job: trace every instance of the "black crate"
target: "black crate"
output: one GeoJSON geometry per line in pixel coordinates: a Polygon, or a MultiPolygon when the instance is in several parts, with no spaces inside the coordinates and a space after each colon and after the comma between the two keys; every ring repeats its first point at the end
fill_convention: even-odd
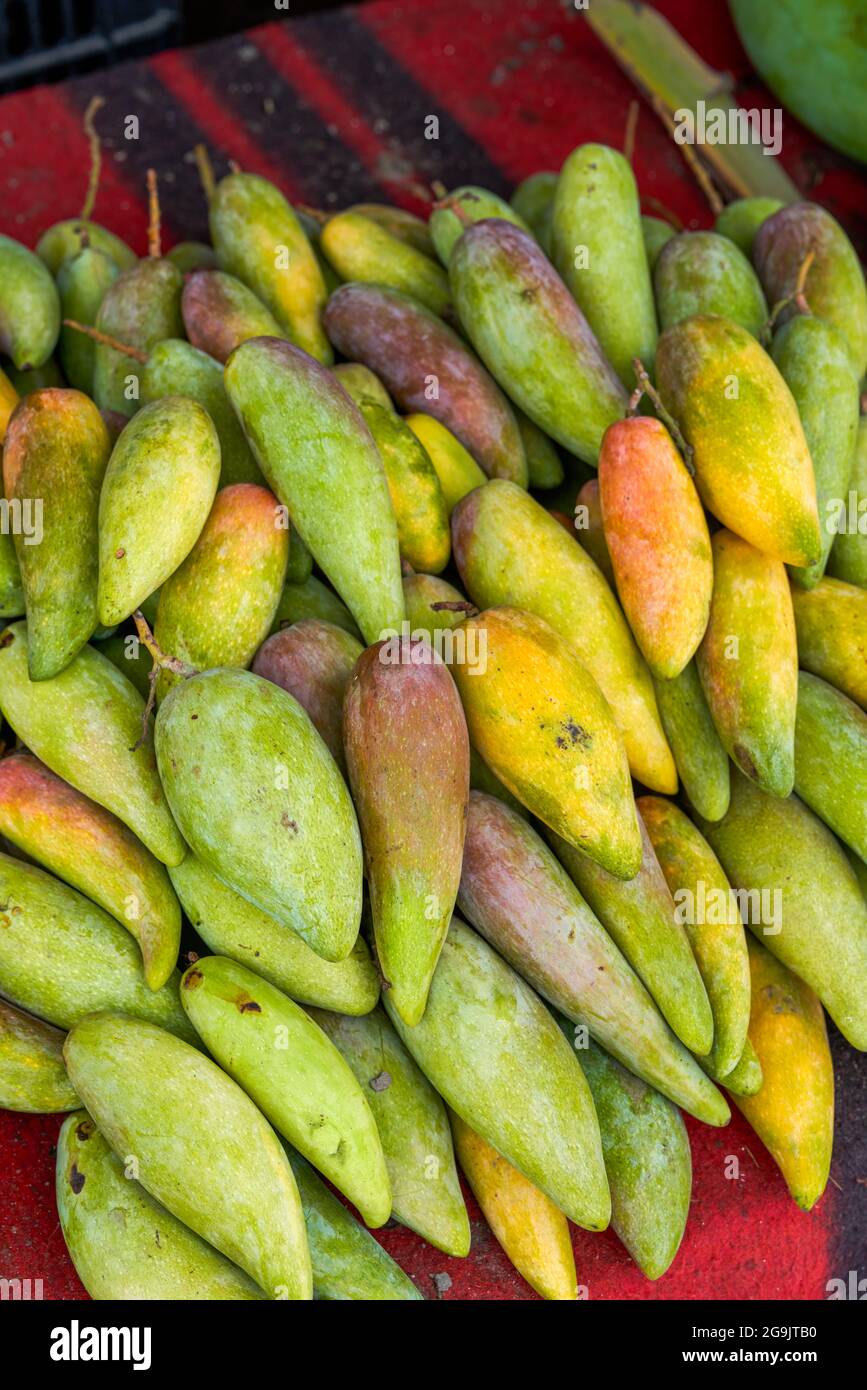
{"type": "Polygon", "coordinates": [[[0,0],[0,92],[44,81],[52,81],[126,58],[157,51],[180,39],[182,0],[0,0]]]}

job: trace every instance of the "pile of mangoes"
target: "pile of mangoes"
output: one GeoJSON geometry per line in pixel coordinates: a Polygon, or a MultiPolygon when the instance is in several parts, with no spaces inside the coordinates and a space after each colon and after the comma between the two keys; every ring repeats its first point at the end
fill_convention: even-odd
{"type": "Polygon", "coordinates": [[[681,1113],[724,1127],[732,1099],[772,1154],[797,1204],[809,1210],[830,1174],[834,1082],[824,1011],[854,1048],[867,1050],[867,437],[859,394],[867,363],[867,294],[859,261],[843,230],[821,206],[748,198],[727,206],[713,231],[683,232],[642,214],[631,165],[617,150],[584,144],[554,173],[527,178],[509,204],[480,187],[441,192],[428,220],[373,203],[328,215],[293,208],[265,178],[234,170],[210,191],[211,245],[184,243],[162,255],[154,191],[147,258],[86,216],[50,227],[33,251],[0,237],[0,389],[4,493],[0,559],[0,705],[7,729],[0,790],[0,1105],[25,1112],[68,1112],[57,1147],[57,1209],[70,1254],[89,1293],[100,1299],[414,1299],[420,1292],[368,1232],[393,1218],[453,1257],[471,1250],[459,1165],[508,1258],[543,1297],[571,1300],[579,1290],[568,1225],[614,1230],[649,1280],[668,1270],[684,1233],[691,1193],[690,1149],[681,1113]]]}

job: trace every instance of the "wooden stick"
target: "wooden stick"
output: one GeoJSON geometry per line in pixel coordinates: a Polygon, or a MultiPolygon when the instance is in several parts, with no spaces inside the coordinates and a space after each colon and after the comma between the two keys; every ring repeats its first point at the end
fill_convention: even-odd
{"type": "Polygon", "coordinates": [[[693,450],[686,440],[677,422],[664,405],[640,358],[633,358],[632,363],[638,385],[630,400],[627,414],[634,414],[642,393],[648,394],[661,420],[665,424],[681,455],[688,472],[694,477],[693,450]]]}
{"type": "Polygon", "coordinates": [[[151,167],[146,174],[147,182],[149,217],[148,222],[148,256],[153,259],[159,259],[161,255],[161,218],[156,171],[151,167]]]}
{"type": "Polygon", "coordinates": [[[130,345],[126,344],[91,326],[82,324],[74,319],[64,318],[63,324],[86,335],[96,342],[101,343],[137,361],[143,365],[147,363],[149,359],[148,354],[130,345]]]}
{"type": "Polygon", "coordinates": [[[196,144],[193,151],[201,184],[206,200],[210,204],[214,194],[216,185],[213,169],[209,154],[206,146],[201,142],[196,144]]]}
{"type": "Polygon", "coordinates": [[[637,125],[639,116],[640,104],[636,99],[630,102],[627,118],[624,143],[624,155],[629,163],[633,164],[637,125]]]}

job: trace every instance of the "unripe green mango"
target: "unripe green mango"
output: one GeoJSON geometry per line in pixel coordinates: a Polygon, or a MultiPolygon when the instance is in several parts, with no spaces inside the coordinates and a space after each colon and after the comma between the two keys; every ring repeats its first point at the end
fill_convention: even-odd
{"type": "MultiPolygon", "coordinates": [[[[183,337],[180,303],[184,277],[178,267],[164,258],[149,257],[118,275],[103,297],[96,320],[97,330],[121,343],[147,353],[162,339],[183,337]]],[[[100,408],[113,410],[127,417],[132,416],[138,408],[138,373],[131,371],[129,356],[103,343],[97,343],[93,381],[93,397],[100,408]]]]}
{"type": "Polygon", "coordinates": [[[754,239],[759,228],[765,220],[784,206],[779,199],[761,196],[750,196],[735,200],[724,207],[715,220],[714,230],[734,242],[746,257],[751,258],[754,239]]]}
{"type": "Polygon", "coordinates": [[[332,352],[319,319],[328,294],[314,251],[292,207],[275,186],[256,174],[233,173],[219,181],[209,208],[211,238],[223,269],[239,278],[258,296],[297,346],[327,365],[332,361],[332,352]]]}
{"type": "Polygon", "coordinates": [[[867,710],[867,591],[837,579],[823,578],[812,591],[803,591],[793,587],[792,600],[796,627],[799,665],[839,689],[867,710]]]}
{"type": "Polygon", "coordinates": [[[130,268],[137,263],[137,256],[124,241],[106,228],[86,218],[71,218],[55,223],[42,234],[36,246],[36,253],[47,266],[52,275],[56,276],[62,264],[81,249],[83,232],[90,246],[113,259],[121,272],[130,268]]]}
{"type": "Polygon", "coordinates": [[[632,360],[638,358],[652,372],[657,340],[656,312],[642,229],[638,190],[630,163],[620,152],[600,144],[585,144],[575,149],[566,160],[559,175],[552,219],[552,260],[581,308],[606,357],[629,389],[636,385],[632,360]]]}
{"type": "MultiPolygon", "coordinates": [[[[120,273],[117,262],[109,255],[88,245],[82,245],[80,250],[62,263],[58,270],[56,280],[63,320],[72,319],[85,326],[94,326],[105,295],[120,273]]],[[[89,394],[93,394],[97,343],[78,330],[64,325],[60,330],[58,350],[64,373],[70,385],[89,394]]]]}
{"type": "Polygon", "coordinates": [[[565,475],[562,463],[554,443],[523,412],[516,410],[516,416],[524,445],[528,469],[528,487],[536,489],[545,490],[556,487],[563,483],[565,475]]]}
{"type": "Polygon", "coordinates": [[[387,991],[383,1003],[404,1045],[449,1107],[540,1189],[575,1223],[591,1230],[603,1229],[610,1219],[610,1200],[597,1121],[590,1092],[576,1059],[553,1018],[537,996],[481,938],[454,917],[436,971],[424,1017],[414,1029],[406,1026],[391,1006],[387,991]]]}
{"type": "Polygon", "coordinates": [[[153,991],[144,980],[140,951],[127,932],[100,907],[42,869],[4,854],[0,856],[0,889],[4,906],[0,934],[0,992],[16,1005],[61,1028],[69,1028],[91,1012],[113,1008],[160,1025],[192,1041],[195,1036],[178,1003],[178,974],[174,970],[161,988],[153,991]]]}
{"type": "Polygon", "coordinates": [[[821,539],[812,462],[794,399],[772,360],[746,328],[711,314],[686,320],[666,330],[660,338],[657,355],[657,379],[663,403],[676,418],[692,451],[696,485],[706,507],[727,527],[766,553],[793,565],[814,565],[821,555],[821,539]]]}
{"type": "Polygon", "coordinates": [[[469,453],[455,436],[438,420],[431,415],[418,412],[406,417],[406,423],[424,448],[437,474],[449,518],[457,504],[466,494],[486,482],[486,476],[469,453]]]}
{"type": "Polygon", "coordinates": [[[18,370],[41,368],[54,350],[60,330],[60,300],[52,277],[39,257],[17,241],[0,234],[0,351],[8,355],[18,370]]]}
{"type": "Polygon", "coordinates": [[[430,234],[428,222],[405,210],[390,204],[368,203],[359,203],[351,206],[347,211],[362,214],[379,226],[384,228],[393,236],[422,252],[432,259],[436,254],[430,234]]]}
{"type": "Polygon", "coordinates": [[[795,583],[805,588],[813,588],[823,575],[835,534],[834,528],[841,510],[845,510],[856,445],[859,419],[859,384],[852,369],[846,345],[835,328],[826,321],[814,317],[798,316],[787,323],[774,335],[772,355],[796,402],[813,463],[823,552],[817,563],[805,569],[794,568],[791,575],[795,583]]]}
{"type": "Polygon", "coordinates": [[[289,533],[289,554],[286,573],[286,584],[302,585],[311,577],[313,565],[313,558],[308,548],[292,525],[290,518],[289,533]]]}
{"type": "Polygon", "coordinates": [[[354,1074],[372,1110],[382,1142],[393,1195],[392,1216],[449,1256],[466,1256],[470,1248],[470,1226],[458,1178],[448,1120],[443,1103],[400,1040],[383,1011],[379,1008],[362,1018],[350,1018],[316,1009],[311,1015],[342,1054],[354,1074]]]}
{"type": "Polygon", "coordinates": [[[409,630],[412,637],[422,637],[442,655],[449,656],[446,633],[455,629],[461,624],[472,607],[457,589],[439,576],[413,574],[404,577],[403,584],[409,630]]]}
{"type": "Polygon", "coordinates": [[[668,222],[654,216],[642,215],[641,224],[645,250],[650,271],[652,276],[663,247],[676,235],[675,230],[668,222]]]}
{"type": "Polygon", "coordinates": [[[139,942],[146,981],[151,989],[159,990],[174,972],[180,947],[180,909],[164,867],[119,819],[63,781],[29,753],[18,752],[0,761],[0,834],[39,865],[51,871],[110,913],[139,942]]]}
{"type": "Polygon", "coordinates": [[[6,532],[0,532],[0,618],[13,618],[23,616],[25,609],[25,602],[20,571],[16,555],[13,535],[6,532]]]}
{"type": "Polygon", "coordinates": [[[525,178],[515,190],[510,201],[513,209],[530,227],[546,254],[550,254],[551,246],[551,223],[557,186],[558,174],[552,171],[540,171],[525,178]]]}
{"type": "Polygon", "coordinates": [[[450,309],[450,294],[448,278],[440,265],[428,256],[394,236],[386,229],[358,212],[344,211],[330,218],[322,228],[320,244],[323,253],[342,280],[363,283],[383,284],[414,297],[437,315],[446,315],[450,309]]]}
{"type": "Polygon", "coordinates": [[[305,709],[341,771],[346,775],[343,735],[343,701],[353,670],[364,649],[354,637],[335,625],[321,619],[304,619],[275,633],[260,646],[252,665],[255,673],[288,691],[305,709]]]}
{"type": "Polygon", "coordinates": [[[862,415],[859,421],[852,471],[847,492],[843,498],[843,506],[835,521],[833,542],[827,566],[827,573],[837,579],[867,589],[867,415],[862,415]]]}
{"type": "Polygon", "coordinates": [[[63,1032],[0,999],[0,1108],[17,1112],[49,1114],[73,1109],[80,1103],[65,1070],[62,1052],[64,1036],[63,1032]]]}
{"type": "Polygon", "coordinates": [[[841,692],[816,676],[800,671],[798,679],[798,702],[795,735],[795,792],[848,845],[867,863],[867,715],[841,692]]]}
{"type": "Polygon", "coordinates": [[[217,432],[206,410],[191,398],[172,395],[144,406],[121,434],[111,454],[103,482],[99,506],[99,621],[106,626],[122,621],[171,576],[192,549],[210,512],[220,476],[220,447],[217,432]]]}
{"type": "Polygon", "coordinates": [[[193,240],[188,240],[177,243],[166,253],[166,257],[180,269],[185,276],[189,276],[198,270],[206,270],[217,269],[219,262],[215,251],[209,244],[193,240]]]}
{"type": "Polygon", "coordinates": [[[224,364],[234,349],[249,338],[261,336],[286,337],[275,316],[242,280],[221,270],[195,270],[186,278],[181,299],[181,310],[186,335],[193,346],[224,364]]]}
{"type": "Polygon", "coordinates": [[[256,1284],[241,1270],[159,1204],[126,1172],[124,1161],[114,1153],[85,1110],[79,1110],[65,1121],[57,1139],[56,1198],[61,1230],[77,1274],[92,1298],[100,1301],[131,1300],[188,1301],[261,1300],[266,1297],[256,1284]]]}
{"type": "Polygon", "coordinates": [[[49,681],[31,682],[27,673],[27,631],[25,623],[14,623],[0,635],[0,709],[23,743],[52,771],[121,819],[165,865],[179,863],[187,851],[160,786],[150,733],[140,743],[145,703],[138,691],[108,659],[91,646],[84,647],[64,671],[49,681]]]}
{"type": "Polygon", "coordinates": [[[98,651],[109,660],[133,685],[146,701],[150,693],[151,687],[150,674],[153,668],[153,658],[135,634],[113,633],[105,639],[98,639],[98,651]]]}
{"type": "Polygon", "coordinates": [[[472,792],[470,799],[467,833],[458,903],[460,909],[491,945],[547,1001],[599,1041],[630,1070],[707,1124],[724,1125],[729,1117],[725,1102],[663,1021],[647,991],[550,850],[524,818],[492,796],[472,792]]]}
{"type": "Polygon", "coordinates": [[[516,210],[497,195],[483,188],[471,184],[454,189],[442,203],[434,205],[429,222],[430,233],[438,256],[444,267],[448,267],[453,248],[468,224],[491,218],[504,219],[519,227],[530,235],[534,235],[532,229],[516,210]],[[460,212],[454,210],[456,205],[460,212]]]}
{"type": "MultiPolygon", "coordinates": [[[[285,514],[267,488],[248,483],[240,483],[220,490],[196,543],[182,563],[161,587],[154,636],[161,650],[201,670],[216,667],[247,667],[271,628],[284,583],[289,544],[285,514]]],[[[157,697],[162,699],[180,677],[168,669],[161,670],[157,683],[157,697]]]]}
{"type": "Polygon", "coordinates": [[[715,231],[684,232],[672,238],[663,249],[655,266],[653,282],[661,329],[665,329],[695,315],[719,315],[738,324],[758,339],[768,318],[768,310],[759,280],[749,261],[732,240],[715,231]]]}
{"type": "Polygon", "coordinates": [[[867,908],[848,858],[830,830],[794,795],[784,800],[769,796],[737,771],[733,771],[731,806],[724,819],[716,823],[699,822],[703,833],[718,857],[732,886],[750,894],[746,925],[778,959],[815,990],[842,1033],[854,1047],[867,1051],[867,908]]]}
{"type": "Polygon", "coordinates": [[[5,356],[2,360],[3,371],[19,395],[23,396],[34,390],[46,387],[65,386],[65,380],[54,357],[49,357],[41,367],[28,367],[20,371],[9,358],[5,356]]]}
{"type": "Polygon", "coordinates": [[[394,410],[393,403],[384,386],[375,373],[361,363],[347,362],[337,364],[332,370],[348,395],[358,404],[364,399],[371,399],[385,409],[394,410]]]}
{"type": "Polygon", "coordinates": [[[6,496],[25,507],[34,503],[40,506],[40,534],[26,534],[23,527],[15,530],[15,545],[22,581],[28,625],[30,678],[38,682],[58,675],[89,640],[97,625],[97,526],[100,492],[110,452],[108,431],[94,403],[82,392],[60,388],[50,388],[29,394],[19,405],[9,423],[3,450],[3,471],[6,496]]]}
{"type": "Polygon", "coordinates": [[[336,765],[305,711],[290,694],[248,671],[217,668],[187,679],[171,689],[159,709],[155,730],[157,760],[165,792],[188,846],[227,884],[285,926],[291,927],[325,960],[340,960],[351,952],[360,924],[362,876],[361,841],[350,797],[336,765]]]}
{"type": "Polygon", "coordinates": [[[693,659],[674,680],[654,680],[654,687],[663,728],[672,751],[684,792],[699,814],[709,820],[719,820],[728,808],[730,791],[729,761],[718,734],[702,688],[697,666],[693,659]]]}
{"type": "Polygon", "coordinates": [[[233,353],[225,369],[226,389],[252,450],[272,490],[289,510],[294,525],[315,559],[354,614],[368,644],[377,640],[384,628],[398,627],[404,616],[397,528],[386,478],[377,447],[361,415],[331,373],[289,343],[260,337],[243,344],[233,353]]]}
{"type": "Polygon", "coordinates": [[[271,1299],[311,1299],[312,1276],[301,1202],[292,1172],[276,1135],[254,1104],[230,1078],[199,1051],[159,1028],[119,1014],[107,1013],[85,1019],[70,1034],[63,1049],[67,1067],[83,1103],[116,1154],[147,1191],[185,1225],[245,1271],[271,1299]]]}
{"type": "Polygon", "coordinates": [[[456,311],[476,351],[497,382],[541,430],[587,463],[595,463],[605,429],[626,412],[627,394],[577,304],[533,238],[508,222],[492,219],[469,227],[456,245],[448,270],[456,311]]]}
{"type": "Polygon", "coordinates": [[[521,803],[503,784],[490,769],[476,749],[470,744],[470,790],[478,791],[498,799],[525,819],[527,815],[526,809],[521,803]]]}
{"type": "Polygon", "coordinates": [[[307,619],[320,619],[341,628],[361,642],[361,634],[350,611],[332,590],[311,574],[306,580],[299,582],[287,582],[280,599],[274,621],[274,630],[307,619]]]}
{"type": "Polygon", "coordinates": [[[233,960],[212,956],[198,959],[182,976],[181,1000],[190,1019],[216,1061],[245,1089],[271,1123],[358,1208],[367,1225],[382,1226],[391,1213],[391,1191],[380,1139],[370,1107],[349,1066],[325,1034],[299,1005],[272,985],[233,960]]]}
{"type": "MultiPolygon", "coordinates": [[[[741,1057],[735,1067],[724,1078],[725,1088],[733,1097],[757,1095],[761,1088],[764,1080],[760,1061],[754,1048],[748,1037],[741,1057]]],[[[709,1059],[699,1059],[701,1065],[707,1069],[709,1059]]],[[[750,939],[746,941],[749,948],[750,939]]]]}

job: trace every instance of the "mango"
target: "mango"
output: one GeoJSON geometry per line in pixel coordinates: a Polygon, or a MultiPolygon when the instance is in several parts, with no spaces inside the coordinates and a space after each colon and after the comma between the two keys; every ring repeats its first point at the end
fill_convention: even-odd
{"type": "Polygon", "coordinates": [[[604,531],[598,478],[594,477],[585,482],[578,492],[574,508],[574,525],[575,537],[602,573],[613,592],[616,585],[613,567],[604,531]]]}
{"type": "Polygon", "coordinates": [[[14,541],[21,575],[28,625],[29,674],[32,681],[46,680],[62,672],[90,638],[97,625],[97,526],[100,492],[110,453],[108,432],[92,400],[77,390],[50,388],[29,394],[16,409],[8,427],[3,452],[3,473],[7,499],[22,506],[22,525],[15,529],[14,541]],[[28,534],[26,507],[39,507],[37,534],[28,534]]]}
{"type": "MultiPolygon", "coordinates": [[[[631,770],[640,781],[656,790],[673,792],[677,787],[676,769],[659,721],[650,675],[613,593],[593,561],[536,500],[506,480],[494,480],[469,495],[456,508],[452,517],[452,541],[455,560],[468,594],[481,607],[511,605],[546,621],[568,645],[600,687],[625,745],[631,770]]],[[[545,676],[539,689],[548,689],[545,676]]]]}
{"type": "MultiPolygon", "coordinates": [[[[762,1086],[764,1078],[758,1056],[748,1038],[742,1055],[735,1067],[724,1078],[726,1089],[734,1096],[752,1096],[757,1094],[762,1086]]],[[[699,1059],[701,1065],[707,1069],[708,1059],[699,1059]]]]}
{"type": "Polygon", "coordinates": [[[312,1294],[312,1276],[302,1208],[294,1178],[276,1135],[253,1103],[229,1077],[199,1051],[151,1024],[108,1012],[85,1020],[71,1032],[64,1047],[65,1062],[77,1091],[99,1129],[128,1171],[176,1218],[246,1272],[270,1299],[309,1299],[312,1294]]]}
{"type": "MultiPolygon", "coordinates": [[[[101,304],[108,290],[120,273],[117,262],[104,252],[83,243],[78,252],[62,263],[57,273],[56,282],[63,320],[70,319],[87,326],[95,326],[101,304]]],[[[58,351],[64,374],[70,385],[89,394],[93,393],[97,343],[77,330],[65,325],[60,328],[58,351]]]]}
{"type": "Polygon", "coordinates": [[[391,234],[387,229],[358,212],[344,211],[330,218],[321,229],[320,244],[322,252],[342,280],[385,285],[412,296],[437,315],[446,315],[451,307],[448,278],[441,266],[424,253],[391,234]]]}
{"type": "Polygon", "coordinates": [[[362,214],[400,240],[422,252],[432,259],[436,254],[430,234],[429,223],[406,210],[389,204],[371,203],[359,203],[351,206],[348,211],[362,214]]]}
{"type": "Polygon", "coordinates": [[[20,571],[16,555],[13,534],[0,531],[0,618],[12,618],[22,616],[25,610],[25,602],[20,571]]]}
{"type": "Polygon", "coordinates": [[[458,589],[439,576],[412,574],[404,577],[403,584],[409,631],[413,639],[422,638],[447,660],[451,654],[448,643],[460,640],[448,638],[447,634],[459,627],[472,607],[458,589]]]}
{"type": "Polygon", "coordinates": [[[7,374],[0,368],[0,446],[3,443],[10,418],[16,407],[20,398],[17,390],[7,374]]]}
{"type": "Polygon", "coordinates": [[[176,265],[186,277],[198,270],[217,269],[219,264],[216,253],[209,244],[193,240],[187,240],[175,244],[166,254],[166,258],[176,265]]]}
{"type": "Polygon", "coordinates": [[[345,1059],[366,1096],[380,1134],[393,1195],[392,1216],[446,1254],[462,1257],[470,1250],[470,1226],[456,1169],[450,1129],[443,1102],[415,1063],[380,1008],[362,1018],[350,1018],[316,1009],[310,1013],[345,1059]]]}
{"type": "Polygon", "coordinates": [[[382,1000],[402,1042],[449,1107],[577,1224],[593,1230],[605,1228],[611,1214],[597,1121],[588,1086],[565,1038],[539,998],[481,938],[454,917],[434,977],[424,1017],[414,1029],[406,1026],[391,1006],[389,990],[382,1000]]]}
{"type": "Polygon", "coordinates": [[[754,239],[759,228],[766,219],[782,208],[784,204],[777,198],[761,196],[747,196],[733,201],[725,206],[716,218],[714,226],[715,231],[731,240],[747,258],[751,258],[754,239]]]}
{"type": "Polygon", "coordinates": [[[529,235],[533,235],[532,229],[515,209],[497,195],[483,188],[473,185],[466,185],[453,190],[440,202],[434,205],[429,221],[430,234],[437,254],[443,265],[448,268],[453,247],[468,225],[490,217],[504,219],[519,227],[529,235]]]}
{"type": "Polygon", "coordinates": [[[558,177],[558,173],[551,171],[540,171],[525,178],[515,190],[510,201],[513,209],[528,225],[547,254],[550,254],[551,240],[551,224],[558,177]]]}
{"type": "Polygon", "coordinates": [[[847,844],[867,863],[867,715],[842,693],[816,676],[801,671],[798,678],[798,701],[795,734],[795,790],[800,798],[847,844]]]}
{"type": "Polygon", "coordinates": [[[477,750],[470,745],[470,790],[481,792],[496,798],[522,817],[526,819],[526,810],[518,800],[499,780],[487,765],[477,750]]]}
{"type": "Polygon", "coordinates": [[[107,229],[89,219],[78,217],[63,220],[50,226],[41,236],[36,247],[36,253],[48,268],[52,275],[57,275],[63,263],[80,250],[83,232],[90,246],[111,258],[122,272],[136,265],[137,257],[126,242],[107,229]]]}
{"type": "Polygon", "coordinates": [[[401,411],[430,413],[451,431],[487,475],[508,477],[525,487],[527,482],[526,460],[518,427],[510,405],[488,373],[455,332],[413,298],[385,286],[351,284],[340,287],[330,298],[324,314],[325,328],[336,347],[345,357],[362,362],[378,375],[401,411]]]}
{"type": "Polygon", "coordinates": [[[568,1222],[552,1201],[452,1112],[451,1123],[461,1168],[492,1231],[512,1264],[541,1297],[557,1301],[571,1301],[577,1299],[577,1279],[568,1222]]]}
{"type": "Polygon", "coordinates": [[[661,252],[664,247],[676,234],[671,224],[664,220],[650,215],[642,215],[641,220],[642,235],[649,268],[652,276],[661,252]]]}
{"type": "Polygon", "coordinates": [[[41,1114],[57,1113],[73,1109],[80,1103],[68,1078],[62,1056],[63,1032],[0,999],[0,1107],[5,1110],[41,1114]]]}
{"type": "Polygon", "coordinates": [[[663,728],[671,748],[685,795],[698,813],[708,820],[720,820],[728,808],[730,792],[729,760],[718,734],[701,683],[696,662],[692,660],[675,679],[654,681],[654,688],[663,728]]]}
{"type": "Polygon", "coordinates": [[[225,363],[234,349],[249,338],[261,336],[286,337],[275,317],[258,296],[239,279],[222,270],[200,269],[186,277],[181,299],[181,311],[186,335],[192,345],[221,363],[225,363]]]}
{"type": "Polygon", "coordinates": [[[630,163],[620,152],[599,144],[585,144],[575,149],[561,167],[552,216],[552,260],[582,310],[605,355],[629,390],[635,386],[633,359],[638,358],[652,371],[657,339],[656,313],[642,230],[638,190],[630,163]]]}
{"type": "MultiPolygon", "coordinates": [[[[145,354],[162,339],[183,337],[180,301],[183,285],[182,272],[166,258],[149,257],[121,273],[108,288],[101,302],[96,319],[97,331],[145,354]]],[[[139,399],[138,375],[130,369],[129,356],[103,342],[96,347],[93,381],[94,400],[101,409],[110,409],[129,417],[135,413],[139,399]]]]}
{"type": "Polygon", "coordinates": [[[384,627],[399,626],[404,616],[397,529],[386,478],[376,445],[361,415],[329,372],[291,344],[259,337],[237,347],[225,368],[225,386],[252,450],[273,492],[289,511],[298,533],[352,612],[368,643],[376,641],[384,627]]]}
{"type": "Polygon", "coordinates": [[[551,440],[521,411],[515,411],[524,446],[528,469],[528,484],[531,488],[545,490],[557,487],[564,482],[565,473],[557,449],[551,440]]]}
{"type": "MultiPolygon", "coordinates": [[[[274,621],[274,630],[307,619],[315,619],[327,622],[342,629],[361,642],[361,634],[350,611],[332,590],[312,574],[303,582],[287,582],[280,599],[274,621]]],[[[290,559],[292,551],[290,543],[290,559]]]]}
{"type": "Polygon", "coordinates": [[[334,365],[333,372],[348,395],[358,404],[364,399],[369,399],[386,409],[394,411],[393,403],[384,386],[375,373],[361,363],[347,362],[334,365]]]}
{"type": "Polygon", "coordinates": [[[455,436],[435,416],[417,412],[406,417],[405,422],[422,445],[438,477],[447,512],[449,518],[457,504],[466,494],[486,482],[486,476],[469,453],[455,436]]]}
{"type": "Polygon", "coordinates": [[[816,564],[822,551],[812,462],[795,402],[773,361],[746,328],[719,317],[699,316],[674,325],[660,336],[657,358],[657,380],[663,403],[678,421],[691,450],[695,482],[703,503],[723,524],[761,550],[792,565],[816,564]]]}
{"type": "Polygon", "coordinates": [[[20,397],[34,390],[50,386],[63,386],[66,382],[54,357],[49,357],[43,365],[37,368],[29,367],[19,371],[9,357],[4,357],[2,361],[2,367],[5,375],[20,397]]]}
{"type": "Polygon", "coordinates": [[[346,775],[343,735],[343,701],[352,673],[364,649],[354,637],[335,625],[321,619],[303,619],[272,635],[260,647],[251,666],[255,673],[288,691],[305,709],[341,771],[346,775]]]}
{"type": "Polygon", "coordinates": [[[501,220],[493,219],[468,227],[454,250],[448,271],[456,311],[476,351],[500,386],[544,433],[589,464],[595,464],[605,429],[625,412],[628,397],[584,315],[532,236],[501,220]]]}
{"type": "Polygon", "coordinates": [[[471,792],[458,908],[496,951],[552,1005],[593,1036],[635,1074],[706,1123],[722,1126],[730,1118],[724,1101],[664,1023],[645,988],[557,860],[526,820],[493,796],[471,792]]]}
{"type": "Polygon", "coordinates": [[[39,257],[17,241],[0,234],[0,351],[8,355],[18,370],[40,368],[49,358],[56,345],[60,329],[60,300],[52,277],[39,257]]]}
{"type": "Polygon", "coordinates": [[[151,675],[153,668],[153,660],[147,649],[135,634],[127,634],[114,633],[105,639],[98,639],[98,651],[109,660],[133,685],[146,702],[151,690],[151,675]]]}
{"type": "Polygon", "coordinates": [[[867,710],[867,591],[838,579],[823,578],[811,592],[792,589],[792,601],[796,627],[799,665],[839,689],[867,710]]]}
{"type": "Polygon", "coordinates": [[[672,238],[664,247],[655,266],[653,282],[661,329],[666,329],[696,315],[718,315],[741,326],[758,339],[768,318],[768,309],[760,283],[748,259],[732,240],[715,231],[683,232],[672,238]]]}
{"type": "Polygon", "coordinates": [[[0,635],[0,709],[23,743],[53,772],[118,817],[162,863],[173,865],[182,860],[187,849],[173,820],[158,777],[151,735],[142,739],[142,720],[146,704],[136,689],[109,660],[92,647],[85,646],[62,673],[47,681],[31,682],[27,673],[27,625],[14,623],[0,635]]]}
{"type": "Polygon", "coordinates": [[[696,657],[698,673],[720,741],[739,768],[773,796],[786,797],[792,790],[794,779],[794,749],[798,656],[792,604],[783,564],[724,529],[713,536],[714,584],[709,623],[696,657]]]}
{"type": "Polygon", "coordinates": [[[362,873],[360,836],[349,794],[334,761],[304,710],[290,694],[251,672],[216,667],[173,686],[159,708],[155,730],[157,761],[166,796],[188,845],[227,885],[298,934],[325,960],[339,961],[351,952],[360,924],[362,873]]]}
{"type": "Polygon", "coordinates": [[[832,1152],[834,1125],[834,1075],[823,1010],[818,998],[808,986],[758,943],[749,941],[752,994],[750,1037],[762,1067],[764,1082],[756,1096],[733,1095],[734,1101],[775,1160],[798,1207],[809,1211],[821,1197],[828,1180],[832,1152]]]}
{"type": "Polygon", "coordinates": [[[731,806],[720,823],[698,822],[734,889],[743,890],[741,912],[747,926],[777,958],[815,991],[847,1040],[856,1048],[867,1050],[867,908],[851,865],[831,831],[794,795],[784,800],[767,795],[747,778],[733,770],[731,806]]]}
{"type": "Polygon", "coordinates": [[[275,186],[256,174],[232,173],[219,181],[209,207],[211,238],[222,268],[243,282],[265,305],[295,345],[323,363],[330,363],[333,355],[319,319],[328,294],[314,251],[292,207],[275,186]]]}
{"type": "Polygon", "coordinates": [[[827,519],[833,530],[831,550],[827,565],[827,573],[836,579],[867,589],[867,499],[867,414],[859,420],[849,487],[833,520],[827,519]]]}
{"type": "Polygon", "coordinates": [[[29,753],[19,752],[0,760],[0,835],[34,861],[73,886],[113,916],[139,942],[146,981],[151,989],[159,990],[172,975],[180,948],[180,909],[164,867],[118,818],[64,782],[29,753]]]}

